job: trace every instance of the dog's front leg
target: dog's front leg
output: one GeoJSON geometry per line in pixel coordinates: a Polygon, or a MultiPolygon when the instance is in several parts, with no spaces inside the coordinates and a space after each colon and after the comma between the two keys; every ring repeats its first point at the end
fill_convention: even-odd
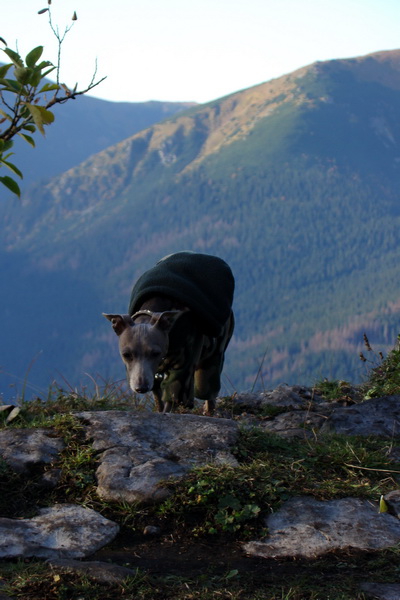
{"type": "Polygon", "coordinates": [[[203,414],[207,416],[211,416],[214,414],[216,403],[216,397],[212,397],[207,400],[205,400],[203,408],[203,414]]]}
{"type": "Polygon", "coordinates": [[[162,395],[161,384],[162,379],[156,376],[154,381],[153,390],[152,389],[154,399],[158,412],[164,412],[164,403],[162,399],[162,395]]]}
{"type": "Polygon", "coordinates": [[[182,406],[186,408],[193,408],[193,377],[189,377],[189,381],[187,381],[187,375],[181,371],[175,371],[163,387],[162,400],[164,407],[164,412],[171,412],[178,406],[182,406]],[[187,385],[188,382],[189,388],[187,385]]]}
{"type": "Polygon", "coordinates": [[[162,402],[164,406],[163,412],[169,412],[173,411],[176,405],[180,404],[179,399],[178,393],[180,388],[179,382],[175,381],[164,387],[162,397],[162,402]]]}

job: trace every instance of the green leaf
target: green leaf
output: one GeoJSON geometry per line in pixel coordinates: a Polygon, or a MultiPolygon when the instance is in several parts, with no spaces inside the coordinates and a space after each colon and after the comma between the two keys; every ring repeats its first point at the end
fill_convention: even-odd
{"type": "Polygon", "coordinates": [[[37,130],[36,129],[35,125],[31,124],[24,124],[22,128],[25,130],[29,131],[33,133],[37,130]]]}
{"type": "Polygon", "coordinates": [[[29,84],[35,88],[40,84],[43,78],[43,76],[40,71],[36,68],[32,73],[29,80],[29,84]]]}
{"type": "Polygon", "coordinates": [[[38,106],[42,116],[43,122],[46,125],[53,123],[55,119],[54,113],[41,106],[38,106]]]}
{"type": "MultiPolygon", "coordinates": [[[[2,153],[8,151],[13,145],[13,141],[11,140],[6,140],[0,139],[0,153],[2,153]]],[[[1,156],[0,158],[1,160],[1,156]]]]}
{"type": "Polygon", "coordinates": [[[54,83],[54,84],[47,83],[40,89],[39,93],[50,91],[59,90],[60,88],[60,86],[59,85],[54,83]]]}
{"type": "Polygon", "coordinates": [[[51,124],[54,120],[54,114],[50,111],[46,109],[42,106],[38,106],[26,103],[26,105],[30,112],[34,122],[40,132],[44,135],[45,133],[44,129],[44,125],[51,124]]]}
{"type": "Polygon", "coordinates": [[[239,572],[237,569],[232,569],[225,577],[225,579],[230,579],[237,576],[239,572]]]}
{"type": "Polygon", "coordinates": [[[24,119],[24,123],[26,121],[30,122],[31,120],[31,116],[29,111],[27,107],[25,106],[23,106],[20,111],[20,117],[24,119]]]}
{"type": "Polygon", "coordinates": [[[12,116],[8,114],[4,111],[1,108],[0,110],[0,114],[5,118],[10,121],[12,121],[12,116]]]}
{"type": "Polygon", "coordinates": [[[25,85],[30,82],[30,79],[33,74],[33,73],[32,69],[25,67],[16,67],[14,70],[14,74],[16,79],[20,84],[25,85]]]}
{"type": "Polygon", "coordinates": [[[237,510],[241,508],[241,504],[239,500],[231,494],[228,494],[219,499],[218,504],[219,508],[230,508],[235,509],[237,510]]]}
{"type": "Polygon", "coordinates": [[[50,61],[42,61],[36,68],[40,70],[42,70],[47,67],[52,67],[52,70],[56,68],[50,61]]]}
{"type": "Polygon", "coordinates": [[[12,163],[3,159],[0,159],[1,164],[3,164],[7,166],[13,173],[17,175],[22,179],[23,179],[23,175],[21,171],[12,163]]]}
{"type": "Polygon", "coordinates": [[[21,193],[20,188],[15,180],[8,176],[3,176],[5,177],[0,177],[0,182],[5,186],[12,192],[18,196],[20,199],[21,193]]]}
{"type": "Polygon", "coordinates": [[[30,136],[26,134],[21,133],[17,134],[24,139],[33,147],[35,147],[35,143],[34,139],[30,136]]]}
{"type": "Polygon", "coordinates": [[[0,85],[4,86],[4,89],[11,92],[16,93],[20,93],[23,87],[21,84],[16,81],[12,79],[7,79],[1,78],[0,81],[0,85]]]}
{"type": "Polygon", "coordinates": [[[14,65],[18,67],[22,67],[25,65],[24,64],[19,54],[9,48],[7,48],[3,50],[6,54],[11,60],[14,65]]]}
{"type": "Polygon", "coordinates": [[[0,78],[4,78],[6,76],[9,69],[12,65],[12,63],[8,63],[10,64],[2,65],[0,68],[0,78]]]}
{"type": "Polygon", "coordinates": [[[42,74],[42,78],[44,78],[48,75],[57,68],[55,66],[51,66],[51,68],[49,68],[46,72],[42,74]]]}
{"type": "Polygon", "coordinates": [[[381,495],[379,505],[379,513],[383,513],[388,511],[388,506],[385,500],[383,495],[381,495]]]}
{"type": "Polygon", "coordinates": [[[25,59],[26,64],[27,66],[32,68],[34,67],[41,56],[43,52],[43,46],[38,46],[28,53],[28,54],[25,59]]]}

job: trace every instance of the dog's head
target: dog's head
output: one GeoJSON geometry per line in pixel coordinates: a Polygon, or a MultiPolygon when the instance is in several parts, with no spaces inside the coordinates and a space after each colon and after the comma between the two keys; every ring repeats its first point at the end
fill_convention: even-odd
{"type": "Polygon", "coordinates": [[[168,350],[169,334],[176,320],[183,313],[179,311],[173,311],[159,312],[139,311],[133,315],[103,314],[111,323],[113,328],[119,339],[119,348],[121,357],[125,365],[129,384],[132,390],[138,393],[146,393],[152,390],[155,376],[160,365],[168,350]]]}

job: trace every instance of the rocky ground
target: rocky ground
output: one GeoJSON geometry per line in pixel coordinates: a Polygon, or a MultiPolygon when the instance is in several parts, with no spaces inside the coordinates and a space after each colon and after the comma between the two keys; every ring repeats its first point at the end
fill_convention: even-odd
{"type": "MultiPolygon", "coordinates": [[[[346,467],[360,472],[379,471],[387,480],[383,498],[362,498],[359,493],[329,500],[318,498],[319,494],[291,492],[290,497],[280,502],[277,509],[262,515],[266,531],[257,538],[243,539],[239,536],[223,535],[216,538],[186,535],[183,529],[177,539],[170,521],[163,525],[150,521],[140,530],[130,528],[114,519],[111,510],[97,511],[81,502],[66,502],[35,509],[31,513],[0,517],[0,556],[4,561],[34,559],[47,560],[54,572],[82,572],[96,580],[114,583],[136,576],[137,569],[159,576],[198,577],[211,565],[214,577],[239,577],[242,572],[256,580],[275,585],[301,564],[306,573],[315,575],[315,565],[324,572],[322,561],[333,556],[351,556],[353,561],[370,553],[389,551],[400,544],[400,496],[399,485],[400,447],[395,444],[400,435],[400,396],[391,396],[361,401],[351,388],[343,391],[339,399],[328,401],[311,388],[281,386],[274,391],[255,394],[238,394],[228,400],[220,400],[215,418],[192,414],[160,414],[145,410],[82,410],[74,412],[74,418],[79,424],[85,444],[95,457],[96,495],[105,504],[122,503],[132,506],[151,506],[175,497],[168,481],[186,478],[195,469],[208,465],[239,469],[237,446],[242,431],[259,431],[277,435],[282,440],[298,440],[305,445],[322,436],[354,436],[379,438],[387,460],[386,467],[366,467],[356,454],[346,467]]],[[[0,456],[7,468],[28,480],[33,477],[44,490],[58,489],[64,479],[58,461],[67,443],[53,427],[18,427],[18,414],[11,415],[12,407],[4,407],[4,415],[12,416],[0,431],[0,456]]],[[[372,580],[366,572],[358,578],[359,589],[357,598],[400,599],[400,577],[385,582],[372,580]]],[[[340,569],[326,570],[325,577],[340,577],[340,569]]],[[[237,596],[246,598],[275,596],[237,596]]]]}

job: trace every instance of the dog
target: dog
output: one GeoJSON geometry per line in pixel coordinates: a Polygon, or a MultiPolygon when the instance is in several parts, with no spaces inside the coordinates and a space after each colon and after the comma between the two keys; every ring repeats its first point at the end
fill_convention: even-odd
{"type": "Polygon", "coordinates": [[[152,391],[158,412],[169,412],[179,405],[189,409],[194,407],[194,397],[205,400],[204,414],[213,414],[215,401],[221,386],[220,380],[226,350],[234,329],[234,315],[232,309],[234,282],[232,271],[225,261],[215,256],[190,252],[179,252],[163,258],[151,269],[143,274],[133,287],[128,315],[102,313],[110,322],[119,339],[119,351],[126,368],[129,386],[136,393],[143,394],[152,391]]]}

